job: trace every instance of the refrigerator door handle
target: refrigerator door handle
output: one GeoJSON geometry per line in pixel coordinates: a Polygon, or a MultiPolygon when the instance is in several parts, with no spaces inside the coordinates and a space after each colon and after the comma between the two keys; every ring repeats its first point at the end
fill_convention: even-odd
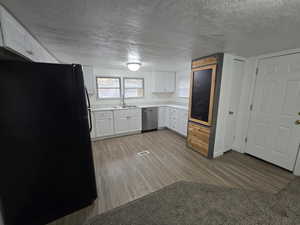
{"type": "Polygon", "coordinates": [[[89,130],[91,133],[92,129],[92,125],[91,114],[91,110],[90,101],[87,89],[85,87],[85,91],[88,105],[87,108],[88,106],[89,121],[89,130]]]}

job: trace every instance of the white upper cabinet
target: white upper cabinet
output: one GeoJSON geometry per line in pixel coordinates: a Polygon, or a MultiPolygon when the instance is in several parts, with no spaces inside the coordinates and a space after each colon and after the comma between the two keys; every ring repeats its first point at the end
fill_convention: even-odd
{"type": "Polygon", "coordinates": [[[175,77],[175,73],[169,72],[154,72],[152,76],[152,92],[155,93],[170,93],[175,92],[175,81],[176,81],[175,77]]]}
{"type": "Polygon", "coordinates": [[[94,94],[95,92],[95,85],[94,80],[95,80],[93,67],[91,66],[82,66],[84,79],[85,87],[86,87],[89,94],[94,94]]]}
{"type": "Polygon", "coordinates": [[[3,45],[8,48],[18,53],[27,57],[28,57],[28,53],[26,51],[25,43],[26,35],[26,31],[10,14],[1,7],[1,26],[3,34],[3,45]]]}
{"type": "Polygon", "coordinates": [[[0,5],[0,17],[1,29],[3,40],[2,45],[6,48],[30,59],[35,62],[39,62],[58,63],[58,61],[38,42],[19,22],[9,13],[0,5]]]}

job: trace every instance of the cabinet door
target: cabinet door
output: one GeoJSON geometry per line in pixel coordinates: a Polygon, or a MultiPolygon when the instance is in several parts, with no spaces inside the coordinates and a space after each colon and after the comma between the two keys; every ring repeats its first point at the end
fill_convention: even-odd
{"type": "Polygon", "coordinates": [[[138,117],[130,117],[129,122],[129,124],[130,130],[128,131],[132,132],[137,131],[141,131],[142,127],[141,126],[141,116],[136,116],[138,117]]]}
{"type": "Polygon", "coordinates": [[[163,88],[164,84],[163,80],[161,76],[161,73],[156,73],[154,74],[153,75],[153,79],[152,83],[153,87],[152,88],[152,92],[156,93],[160,93],[163,92],[163,88]]]}
{"type": "Polygon", "coordinates": [[[159,72],[157,72],[153,74],[153,83],[152,92],[157,93],[170,93],[175,91],[175,73],[159,72]]]}
{"type": "Polygon", "coordinates": [[[158,123],[158,127],[160,128],[167,127],[166,115],[167,113],[166,114],[167,108],[165,107],[159,107],[158,123]]]}
{"type": "Polygon", "coordinates": [[[44,61],[48,63],[59,63],[47,50],[43,48],[44,61]]]}
{"type": "Polygon", "coordinates": [[[214,101],[215,81],[217,65],[212,65],[208,66],[202,67],[201,68],[193,70],[192,76],[191,95],[192,93],[191,100],[191,112],[190,121],[191,121],[205,125],[210,126],[212,121],[212,113],[214,101]]]}
{"type": "Polygon", "coordinates": [[[165,126],[170,129],[170,112],[171,108],[169,107],[165,107],[165,118],[166,118],[165,122],[165,126]]]}
{"type": "Polygon", "coordinates": [[[129,121],[130,117],[129,116],[127,117],[123,117],[115,118],[115,133],[118,134],[129,132],[130,127],[129,129],[130,124],[129,121]]]}
{"type": "Polygon", "coordinates": [[[86,87],[89,94],[94,94],[94,88],[95,90],[94,83],[94,74],[93,67],[91,66],[83,66],[82,69],[83,69],[84,81],[86,87]]]}
{"type": "Polygon", "coordinates": [[[96,122],[96,136],[98,137],[109,136],[114,134],[114,131],[113,122],[112,118],[105,118],[101,119],[97,119],[96,122]]]}
{"type": "Polygon", "coordinates": [[[178,132],[178,117],[177,113],[178,113],[177,109],[173,108],[170,108],[169,113],[170,113],[169,116],[169,128],[173,130],[178,132]]]}
{"type": "Polygon", "coordinates": [[[175,74],[173,73],[167,73],[169,74],[165,74],[165,80],[166,92],[171,93],[171,92],[175,92],[175,74]]]}
{"type": "Polygon", "coordinates": [[[179,133],[185,136],[187,136],[187,128],[188,118],[188,114],[187,110],[180,110],[182,109],[178,110],[178,126],[177,128],[179,133]]]}
{"type": "Polygon", "coordinates": [[[26,31],[10,14],[3,9],[2,10],[1,18],[2,22],[2,26],[4,41],[4,47],[7,47],[24,56],[28,56],[28,53],[26,52],[25,41],[26,35],[26,31]]]}
{"type": "Polygon", "coordinates": [[[25,48],[27,55],[25,55],[33,61],[36,62],[46,62],[45,59],[43,52],[43,50],[39,43],[29,34],[27,33],[25,36],[25,48]]]}

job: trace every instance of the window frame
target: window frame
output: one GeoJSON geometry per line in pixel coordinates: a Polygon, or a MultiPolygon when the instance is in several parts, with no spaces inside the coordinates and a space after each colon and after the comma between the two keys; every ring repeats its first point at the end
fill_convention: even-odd
{"type": "MultiPolygon", "coordinates": [[[[112,100],[121,99],[122,94],[122,90],[121,77],[115,76],[96,76],[96,90],[97,94],[96,92],[97,98],[99,100],[112,100]],[[114,89],[112,88],[99,88],[98,85],[98,79],[102,79],[100,78],[105,78],[118,79],[119,83],[119,88],[120,92],[119,93],[119,97],[117,97],[103,98],[99,97],[99,89],[114,89]]],[[[115,89],[117,89],[116,87],[115,89]]]]}
{"type": "Polygon", "coordinates": [[[142,77],[123,77],[123,91],[124,99],[140,99],[145,97],[145,79],[142,77]],[[126,88],[125,85],[125,81],[126,79],[130,79],[128,80],[133,79],[142,80],[142,83],[143,87],[142,85],[143,92],[143,96],[139,97],[125,97],[125,90],[128,89],[142,89],[140,88],[126,88]]]}

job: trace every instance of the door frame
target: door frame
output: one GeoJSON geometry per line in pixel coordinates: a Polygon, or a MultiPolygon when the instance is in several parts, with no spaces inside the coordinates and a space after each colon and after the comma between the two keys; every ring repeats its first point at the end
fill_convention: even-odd
{"type": "MultiPolygon", "coordinates": [[[[239,107],[237,109],[235,113],[236,115],[236,123],[235,134],[236,136],[238,125],[237,127],[240,116],[241,103],[242,97],[241,99],[242,94],[243,84],[244,84],[247,73],[246,68],[247,59],[242,57],[238,57],[236,56],[232,58],[232,63],[231,74],[232,74],[230,79],[231,79],[230,83],[231,83],[230,88],[231,90],[233,79],[234,79],[233,75],[234,69],[234,63],[237,62],[243,63],[243,78],[241,84],[241,94],[239,103],[239,107]]],[[[224,153],[230,151],[230,150],[234,150],[240,152],[240,148],[235,146],[236,140],[232,143],[231,149],[227,149],[225,145],[226,139],[226,135],[224,135],[224,153]]],[[[227,122],[229,117],[228,113],[225,118],[226,121],[225,132],[227,128],[227,122]]],[[[226,113],[230,111],[230,100],[229,100],[228,105],[226,111],[226,113]]],[[[229,91],[228,96],[230,98],[231,92],[230,93],[229,91]]]]}
{"type": "MultiPolygon", "coordinates": [[[[251,105],[253,105],[254,98],[256,86],[257,84],[257,75],[259,74],[258,67],[259,69],[259,64],[262,60],[267,59],[274,58],[291,55],[300,54],[300,48],[296,49],[294,49],[282,51],[274,53],[267,54],[254,57],[255,63],[254,62],[255,67],[250,69],[252,70],[249,75],[250,75],[252,79],[251,86],[249,93],[248,110],[247,120],[245,142],[244,146],[242,148],[242,152],[247,154],[246,150],[247,146],[247,138],[249,134],[250,123],[252,116],[253,111],[251,109],[251,105]]],[[[297,162],[297,160],[296,159],[294,167],[293,172],[294,173],[297,162]]],[[[299,150],[298,148],[298,154],[296,155],[299,155],[300,148],[299,150]]],[[[246,71],[246,76],[247,74],[250,71],[246,71]]]]}

